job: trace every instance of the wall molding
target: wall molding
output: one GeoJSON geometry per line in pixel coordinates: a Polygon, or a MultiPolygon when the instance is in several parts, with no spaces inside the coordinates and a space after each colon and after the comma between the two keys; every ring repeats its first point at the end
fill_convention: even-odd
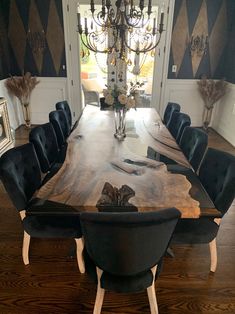
{"type": "Polygon", "coordinates": [[[188,114],[191,118],[192,122],[192,126],[197,126],[197,127],[202,125],[202,116],[204,104],[202,99],[198,91],[197,86],[197,80],[187,80],[171,79],[167,79],[165,85],[164,101],[164,105],[160,113],[162,117],[166,106],[168,102],[175,102],[181,104],[181,111],[188,114]]]}
{"type": "Polygon", "coordinates": [[[214,112],[212,124],[212,127],[222,136],[235,147],[235,115],[234,111],[235,99],[235,84],[229,83],[228,84],[228,89],[225,95],[215,107],[214,112]]]}
{"type": "MultiPolygon", "coordinates": [[[[198,127],[202,125],[202,116],[204,105],[203,101],[198,91],[197,84],[198,80],[174,79],[168,79],[166,82],[164,97],[164,106],[160,113],[162,117],[166,106],[169,101],[174,102],[178,102],[181,106],[181,111],[187,113],[191,118],[192,122],[192,126],[196,126],[198,127]]],[[[213,111],[212,120],[211,126],[223,137],[235,147],[235,114],[233,114],[233,107],[235,103],[235,84],[228,83],[228,90],[224,97],[216,104],[213,111]]]]}
{"type": "MultiPolygon", "coordinates": [[[[67,78],[57,77],[38,77],[39,83],[32,92],[30,101],[31,123],[34,124],[40,124],[48,122],[49,120],[48,116],[50,111],[55,110],[55,103],[61,100],[68,100],[67,83],[67,78]]],[[[17,98],[10,96],[4,85],[5,80],[0,81],[0,82],[0,96],[5,97],[7,101],[10,122],[11,126],[15,129],[24,123],[22,112],[19,102],[17,98]]]]}

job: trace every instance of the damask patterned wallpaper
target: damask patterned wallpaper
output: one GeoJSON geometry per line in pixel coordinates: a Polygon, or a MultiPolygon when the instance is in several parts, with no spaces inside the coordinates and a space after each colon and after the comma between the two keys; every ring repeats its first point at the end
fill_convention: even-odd
{"type": "MultiPolygon", "coordinates": [[[[234,35],[234,27],[235,21],[234,17],[235,11],[235,0],[176,0],[173,25],[172,35],[171,52],[170,56],[168,78],[177,79],[194,79],[200,78],[203,73],[209,77],[216,78],[226,77],[229,81],[235,82],[235,75],[231,73],[231,63],[234,63],[231,53],[231,40],[234,35]],[[192,35],[200,35],[208,36],[207,48],[205,53],[190,52],[190,43],[192,35]],[[172,65],[177,65],[177,72],[172,74],[172,65]]],[[[233,43],[234,46],[234,38],[233,43]]]]}
{"type": "Polygon", "coordinates": [[[23,72],[30,71],[33,75],[51,77],[62,76],[66,76],[65,50],[63,26],[62,0],[1,0],[0,13],[0,49],[3,50],[2,56],[4,57],[0,63],[0,71],[5,78],[10,73],[13,75],[21,74],[23,72]],[[34,47],[38,45],[42,39],[45,43],[45,49],[41,51],[34,49],[30,45],[30,33],[34,39],[39,35],[39,40],[34,41],[34,47]],[[5,49],[1,49],[2,45],[5,49]]]}

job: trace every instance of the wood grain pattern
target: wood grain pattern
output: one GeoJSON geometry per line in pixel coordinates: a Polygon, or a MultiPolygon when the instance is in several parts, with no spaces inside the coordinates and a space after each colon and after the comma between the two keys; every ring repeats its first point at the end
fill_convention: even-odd
{"type": "MultiPolygon", "coordinates": [[[[74,240],[44,239],[32,239],[30,249],[30,265],[24,266],[21,255],[22,240],[23,232],[19,215],[13,206],[0,182],[0,314],[91,314],[94,306],[97,285],[85,274],[79,274],[77,267],[76,257],[71,257],[70,250],[74,240]]],[[[223,219],[217,239],[218,259],[218,266],[217,271],[214,275],[208,274],[209,264],[209,250],[207,245],[183,246],[178,245],[173,247],[175,258],[164,257],[164,264],[162,273],[155,286],[160,314],[235,314],[235,274],[234,270],[235,250],[235,203],[223,219]]],[[[101,314],[150,314],[147,292],[132,294],[122,294],[106,292],[101,314]]],[[[210,146],[217,148],[227,147],[230,152],[235,153],[235,149],[212,131],[209,131],[210,146]]],[[[27,141],[27,131],[23,127],[16,131],[17,145],[27,141]]]]}
{"type": "MultiPolygon", "coordinates": [[[[154,145],[158,145],[156,140],[149,135],[144,124],[144,117],[152,116],[151,121],[159,118],[155,110],[151,109],[138,109],[138,112],[130,112],[127,124],[127,137],[124,141],[120,142],[113,137],[114,127],[114,123],[113,112],[100,112],[97,107],[87,106],[83,114],[77,127],[71,135],[68,141],[68,149],[65,162],[59,172],[45,185],[41,189],[38,194],[38,197],[52,200],[58,202],[65,203],[83,210],[97,211],[96,205],[101,195],[104,184],[108,182],[112,185],[118,188],[126,184],[135,191],[135,195],[130,202],[141,211],[157,210],[162,208],[177,207],[182,213],[182,217],[187,218],[197,218],[200,214],[199,202],[193,199],[189,194],[191,185],[185,176],[168,172],[165,164],[156,161],[150,160],[145,157],[149,144],[154,145]],[[146,148],[140,157],[130,145],[129,138],[133,139],[133,133],[138,139],[138,143],[144,143],[146,148]]],[[[184,163],[189,165],[181,151],[173,149],[174,154],[171,153],[170,148],[160,143],[158,149],[168,151],[169,157],[178,156],[178,160],[184,160],[184,163]]],[[[168,136],[171,143],[173,141],[171,136],[168,131],[168,136]]]]}

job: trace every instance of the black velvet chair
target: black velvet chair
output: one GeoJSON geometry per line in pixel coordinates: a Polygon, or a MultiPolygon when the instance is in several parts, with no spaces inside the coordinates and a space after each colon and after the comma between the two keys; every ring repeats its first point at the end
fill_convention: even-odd
{"type": "MultiPolygon", "coordinates": [[[[221,213],[222,217],[226,213],[233,201],[235,196],[235,157],[227,153],[215,149],[209,148],[201,165],[199,172],[199,178],[202,184],[209,195],[215,206],[221,213]]],[[[211,258],[211,262],[210,271],[215,272],[217,264],[217,260],[216,237],[219,230],[221,218],[213,219],[213,217],[202,217],[198,219],[181,219],[177,224],[173,238],[171,243],[190,244],[194,244],[209,243],[211,258]]]]}
{"type": "Polygon", "coordinates": [[[62,165],[64,156],[61,155],[58,144],[55,131],[51,123],[47,123],[36,127],[31,130],[29,136],[29,141],[34,145],[40,165],[41,171],[44,173],[48,173],[46,179],[47,180],[57,173],[62,165]]]}
{"type": "Polygon", "coordinates": [[[175,139],[177,143],[179,143],[183,132],[186,126],[190,126],[191,124],[191,120],[189,116],[187,114],[174,111],[171,116],[171,118],[167,125],[168,129],[172,135],[175,139]]]}
{"type": "Polygon", "coordinates": [[[41,176],[40,167],[34,147],[32,143],[30,143],[8,150],[0,159],[0,177],[7,192],[12,202],[19,213],[22,220],[22,225],[24,230],[24,234],[22,252],[23,261],[25,265],[29,264],[29,246],[31,237],[42,238],[74,238],[77,244],[77,258],[80,271],[85,272],[84,265],[82,256],[83,242],[81,235],[80,220],[79,216],[70,215],[66,215],[67,212],[74,212],[73,208],[69,206],[48,201],[43,202],[38,199],[31,200],[34,194],[41,184],[41,176]],[[46,215],[46,206],[49,206],[57,211],[58,207],[60,210],[62,215],[46,215]],[[30,215],[26,213],[33,208],[36,212],[39,207],[40,212],[44,209],[45,214],[37,215],[30,215]]]}
{"type": "Polygon", "coordinates": [[[56,108],[56,110],[64,110],[67,117],[67,119],[69,123],[69,128],[71,131],[72,125],[72,116],[71,112],[70,107],[67,101],[59,101],[61,102],[57,102],[55,106],[56,108]]]}
{"type": "Polygon", "coordinates": [[[203,131],[197,128],[189,127],[185,127],[182,136],[180,140],[179,145],[181,149],[193,168],[196,173],[198,169],[205,153],[208,143],[208,134],[203,131]]]}
{"type": "Polygon", "coordinates": [[[98,281],[97,292],[94,310],[96,314],[100,313],[103,301],[105,289],[111,291],[127,293],[140,291],[147,289],[151,309],[151,313],[158,313],[156,296],[155,291],[155,276],[158,264],[161,260],[167,248],[176,224],[181,214],[175,207],[154,212],[150,212],[142,213],[138,212],[126,213],[93,213],[85,212],[81,213],[80,218],[85,247],[89,257],[96,266],[97,277],[98,281]]]}
{"type": "Polygon", "coordinates": [[[63,156],[62,159],[65,159],[66,152],[67,148],[67,144],[66,139],[68,138],[70,131],[69,123],[66,116],[64,111],[62,110],[56,110],[49,113],[49,120],[52,125],[53,125],[56,135],[59,148],[60,151],[62,156],[63,156]]]}
{"type": "Polygon", "coordinates": [[[180,106],[179,104],[171,102],[168,102],[168,103],[165,110],[164,115],[163,122],[166,126],[167,125],[171,118],[173,112],[180,112],[181,107],[180,106]]]}

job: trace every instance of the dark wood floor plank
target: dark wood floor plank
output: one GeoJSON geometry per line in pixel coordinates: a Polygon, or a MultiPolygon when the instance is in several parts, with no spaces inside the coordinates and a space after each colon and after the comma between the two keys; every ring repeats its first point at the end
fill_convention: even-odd
{"type": "MultiPolygon", "coordinates": [[[[30,250],[30,265],[24,266],[21,256],[22,236],[22,229],[20,220],[1,184],[0,185],[0,314],[92,314],[96,292],[96,286],[86,274],[82,275],[78,272],[75,256],[70,257],[74,244],[72,240],[38,239],[32,239],[30,250]]],[[[218,266],[217,271],[214,275],[209,273],[209,249],[207,245],[186,246],[174,245],[175,258],[165,257],[162,274],[156,283],[156,290],[160,314],[235,314],[235,272],[234,268],[235,252],[235,204],[223,219],[217,239],[218,247],[218,266]]],[[[101,314],[145,314],[150,313],[146,292],[134,294],[119,294],[106,292],[101,314]]],[[[211,130],[209,134],[210,146],[221,148],[235,154],[235,149],[211,130]]],[[[16,142],[18,146],[27,141],[28,133],[23,127],[16,131],[16,142]]]]}

